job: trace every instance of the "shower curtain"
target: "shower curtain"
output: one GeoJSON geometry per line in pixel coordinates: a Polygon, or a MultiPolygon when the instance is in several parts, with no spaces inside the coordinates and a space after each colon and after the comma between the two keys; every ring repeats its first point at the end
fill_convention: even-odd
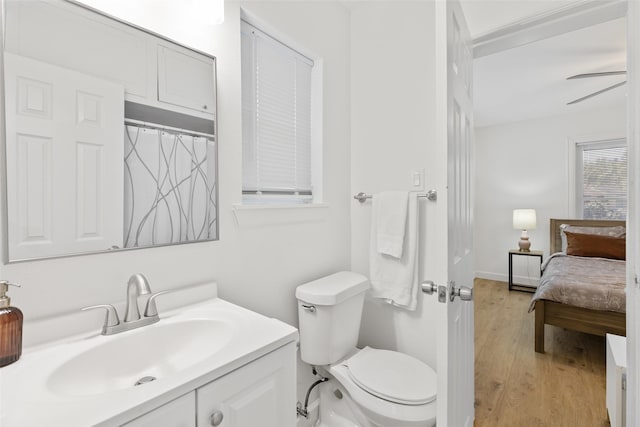
{"type": "Polygon", "coordinates": [[[217,239],[216,180],[216,152],[213,138],[143,126],[129,124],[125,125],[124,229],[124,248],[137,247],[217,239]]]}

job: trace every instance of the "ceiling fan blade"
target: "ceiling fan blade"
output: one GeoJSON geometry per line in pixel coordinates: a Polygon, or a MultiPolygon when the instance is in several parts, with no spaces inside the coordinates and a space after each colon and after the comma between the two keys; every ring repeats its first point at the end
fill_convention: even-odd
{"type": "Polygon", "coordinates": [[[573,76],[567,77],[567,80],[574,79],[588,78],[595,77],[605,76],[620,75],[624,75],[628,72],[625,70],[621,70],[619,71],[598,72],[590,73],[578,74],[573,76]]]}
{"type": "Polygon", "coordinates": [[[567,105],[570,105],[578,103],[603,93],[621,86],[627,83],[626,79],[625,81],[616,84],[590,94],[567,103],[567,105]]]}

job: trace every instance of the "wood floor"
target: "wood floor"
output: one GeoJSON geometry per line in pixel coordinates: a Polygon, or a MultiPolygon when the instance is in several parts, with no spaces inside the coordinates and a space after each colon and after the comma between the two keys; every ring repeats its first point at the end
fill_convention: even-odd
{"type": "Polygon", "coordinates": [[[507,283],[476,279],[474,291],[475,309],[475,384],[476,390],[475,427],[522,426],[565,426],[596,427],[609,426],[605,403],[605,386],[606,353],[605,338],[546,326],[545,354],[534,353],[534,313],[527,312],[532,293],[514,291],[508,292],[507,283]]]}

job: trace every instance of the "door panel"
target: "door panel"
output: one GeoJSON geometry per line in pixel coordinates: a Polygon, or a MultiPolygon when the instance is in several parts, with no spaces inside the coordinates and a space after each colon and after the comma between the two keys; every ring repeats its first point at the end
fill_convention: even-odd
{"type": "Polygon", "coordinates": [[[627,309],[627,358],[628,362],[626,419],[628,426],[635,426],[640,424],[640,286],[638,277],[640,273],[640,230],[638,226],[640,219],[640,68],[640,2],[632,1],[628,3],[627,30],[628,102],[628,137],[629,159],[628,163],[629,191],[627,230],[627,259],[632,261],[627,263],[627,309]]]}
{"type": "MultiPolygon", "coordinates": [[[[439,217],[447,220],[447,235],[442,235],[438,243],[446,247],[448,262],[436,276],[445,277],[451,291],[453,286],[473,287],[473,212],[472,184],[473,146],[472,59],[470,36],[458,1],[436,2],[436,3],[437,109],[440,113],[437,123],[437,152],[446,153],[447,169],[443,170],[441,180],[446,182],[446,197],[439,198],[440,208],[447,212],[439,217]]],[[[474,345],[473,302],[447,298],[446,304],[441,304],[438,313],[439,332],[438,339],[438,425],[461,427],[474,425],[474,345]]]]}
{"type": "Polygon", "coordinates": [[[120,85],[22,56],[5,53],[6,106],[17,106],[6,110],[7,195],[9,209],[8,216],[9,258],[14,259],[42,257],[109,249],[113,246],[122,247],[123,195],[123,164],[124,88],[120,85]]]}

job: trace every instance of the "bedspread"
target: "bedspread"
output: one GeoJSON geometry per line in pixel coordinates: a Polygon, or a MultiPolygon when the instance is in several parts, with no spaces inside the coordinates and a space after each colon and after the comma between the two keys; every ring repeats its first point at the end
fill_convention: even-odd
{"type": "Polygon", "coordinates": [[[591,257],[568,256],[561,253],[556,253],[546,260],[542,267],[543,271],[540,282],[529,307],[529,312],[533,311],[536,301],[541,299],[553,301],[568,305],[602,311],[626,312],[625,286],[626,278],[625,261],[591,257]]]}

